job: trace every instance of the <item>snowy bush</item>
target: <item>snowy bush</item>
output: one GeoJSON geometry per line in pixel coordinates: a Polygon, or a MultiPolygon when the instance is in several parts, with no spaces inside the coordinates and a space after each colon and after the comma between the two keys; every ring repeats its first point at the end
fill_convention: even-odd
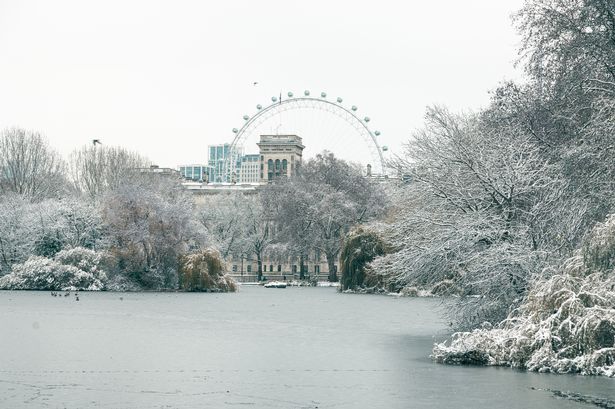
{"type": "Polygon", "coordinates": [[[103,227],[99,212],[95,204],[78,199],[47,199],[37,203],[32,203],[25,198],[15,195],[0,196],[0,272],[10,272],[11,266],[16,263],[22,263],[32,255],[51,257],[63,249],[76,247],[99,248],[104,241],[103,227]]]}
{"type": "Polygon", "coordinates": [[[64,265],[68,265],[76,267],[94,276],[98,279],[104,281],[106,278],[106,274],[103,270],[102,266],[104,253],[98,252],[81,247],[77,247],[75,248],[61,251],[55,255],[54,259],[58,262],[64,265]]]}
{"type": "Polygon", "coordinates": [[[220,291],[225,292],[232,291],[236,291],[237,287],[235,282],[231,277],[224,273],[224,263],[218,251],[211,249],[207,249],[200,252],[186,255],[181,258],[179,272],[181,289],[188,291],[220,291]]]}
{"type": "Polygon", "coordinates": [[[60,251],[54,259],[38,256],[32,256],[25,263],[13,265],[12,272],[0,278],[0,289],[23,290],[83,290],[94,291],[103,289],[107,278],[105,272],[99,268],[101,256],[94,251],[82,248],[60,251]]]}
{"type": "MultiPolygon", "coordinates": [[[[615,275],[610,264],[603,262],[604,256],[590,257],[578,254],[565,261],[556,273],[535,283],[521,306],[515,310],[494,329],[488,324],[471,332],[455,333],[449,345],[445,342],[434,345],[433,358],[439,363],[474,363],[517,367],[539,372],[576,373],[595,375],[615,376],[615,275]]],[[[596,227],[585,249],[585,253],[590,249],[590,254],[599,255],[608,254],[615,232],[604,233],[614,218],[610,217],[607,222],[596,227]]]]}

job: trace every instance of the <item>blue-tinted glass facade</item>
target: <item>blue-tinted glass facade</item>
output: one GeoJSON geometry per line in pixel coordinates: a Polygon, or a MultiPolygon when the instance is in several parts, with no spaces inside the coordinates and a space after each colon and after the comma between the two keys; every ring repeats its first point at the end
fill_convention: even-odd
{"type": "Polygon", "coordinates": [[[211,169],[208,165],[185,165],[179,167],[180,174],[184,178],[190,180],[202,182],[210,182],[210,174],[213,173],[211,169]]]}
{"type": "MultiPolygon", "coordinates": [[[[212,170],[210,181],[215,182],[230,182],[233,178],[230,174],[230,169],[226,169],[228,174],[224,176],[225,166],[225,161],[231,157],[231,144],[224,144],[222,145],[217,145],[209,146],[209,153],[208,164],[212,170]]],[[[241,149],[233,154],[233,159],[235,162],[235,172],[237,175],[241,165],[241,149]]]]}

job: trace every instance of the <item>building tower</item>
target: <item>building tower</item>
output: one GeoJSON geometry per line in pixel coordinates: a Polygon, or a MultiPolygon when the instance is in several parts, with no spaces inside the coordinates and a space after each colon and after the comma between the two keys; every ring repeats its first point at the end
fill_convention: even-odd
{"type": "Polygon", "coordinates": [[[261,135],[258,143],[260,154],[260,183],[267,183],[278,177],[290,177],[296,174],[297,170],[301,163],[302,159],[302,152],[304,148],[302,144],[302,138],[296,135],[261,135]]]}

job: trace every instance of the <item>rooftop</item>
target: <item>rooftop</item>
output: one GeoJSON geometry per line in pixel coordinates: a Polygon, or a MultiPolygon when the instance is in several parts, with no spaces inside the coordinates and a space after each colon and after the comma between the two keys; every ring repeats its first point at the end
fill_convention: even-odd
{"type": "Polygon", "coordinates": [[[260,142],[256,145],[269,145],[273,144],[277,145],[282,144],[287,144],[298,145],[304,147],[302,144],[302,138],[297,135],[287,134],[286,135],[282,134],[283,135],[260,135],[260,142]]]}

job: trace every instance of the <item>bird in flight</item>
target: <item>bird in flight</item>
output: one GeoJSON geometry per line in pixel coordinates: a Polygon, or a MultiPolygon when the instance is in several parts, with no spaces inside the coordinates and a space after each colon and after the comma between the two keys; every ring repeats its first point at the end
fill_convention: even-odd
{"type": "Polygon", "coordinates": [[[101,144],[100,140],[98,139],[93,139],[92,142],[94,146],[97,144],[101,144]]]}
{"type": "Polygon", "coordinates": [[[258,83],[259,82],[253,82],[253,84],[255,87],[258,83]]]}

